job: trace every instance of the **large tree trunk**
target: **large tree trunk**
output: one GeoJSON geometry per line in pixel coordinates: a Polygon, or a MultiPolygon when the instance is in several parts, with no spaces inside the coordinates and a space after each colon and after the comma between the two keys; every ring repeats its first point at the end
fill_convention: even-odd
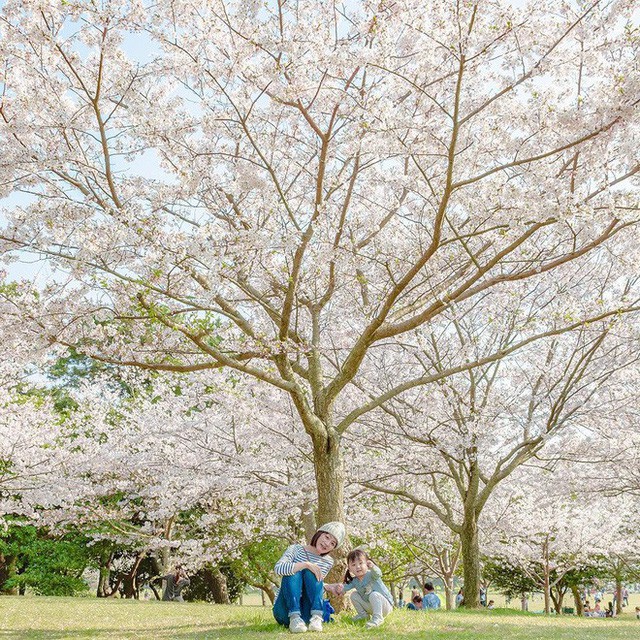
{"type": "Polygon", "coordinates": [[[111,572],[111,564],[113,560],[113,553],[109,552],[108,553],[102,554],[100,559],[99,576],[96,595],[99,598],[105,598],[113,595],[109,587],[111,572]]]}
{"type": "Polygon", "coordinates": [[[578,587],[572,584],[571,589],[573,596],[575,605],[576,613],[578,616],[582,617],[584,612],[582,598],[579,591],[578,587]]]}
{"type": "Polygon", "coordinates": [[[550,614],[551,607],[550,584],[550,564],[549,553],[548,536],[543,544],[543,560],[544,582],[544,610],[546,615],[550,614]]]}
{"type": "Polygon", "coordinates": [[[558,615],[562,614],[562,608],[565,591],[559,588],[554,589],[550,589],[550,595],[552,599],[555,611],[558,615]]]}
{"type": "Polygon", "coordinates": [[[475,512],[471,511],[470,513],[465,514],[465,520],[460,537],[461,539],[463,568],[464,590],[464,605],[468,608],[479,608],[480,568],[478,530],[475,512]]]}
{"type": "MultiPolygon", "coordinates": [[[[345,522],[344,513],[344,465],[340,445],[340,438],[336,436],[317,437],[313,438],[314,452],[314,466],[318,498],[317,521],[318,526],[333,521],[345,522]]],[[[347,565],[345,560],[349,546],[347,540],[344,545],[336,552],[332,554],[336,562],[328,578],[329,582],[341,582],[347,565]]]]}
{"type": "Polygon", "coordinates": [[[124,597],[127,599],[134,599],[136,594],[135,583],[135,575],[128,574],[124,576],[123,581],[124,597]]]}
{"type": "Polygon", "coordinates": [[[313,438],[314,454],[314,466],[318,498],[317,524],[321,525],[331,521],[337,521],[344,522],[344,466],[340,444],[340,439],[338,435],[327,435],[313,438]]]}
{"type": "Polygon", "coordinates": [[[6,590],[4,587],[5,582],[16,575],[17,571],[17,556],[13,555],[9,555],[5,556],[0,553],[0,592],[6,595],[18,595],[18,588],[14,587],[6,590]]]}
{"type": "MultiPolygon", "coordinates": [[[[154,555],[154,561],[158,563],[159,575],[165,575],[169,573],[171,560],[171,549],[169,546],[165,546],[161,549],[159,554],[154,555]]],[[[164,538],[168,541],[172,540],[173,528],[175,516],[171,516],[165,523],[164,532],[164,538]]]]}
{"type": "Polygon", "coordinates": [[[217,566],[207,567],[205,574],[207,583],[212,593],[215,604],[231,604],[228,592],[227,578],[226,577],[217,566]]]}
{"type": "Polygon", "coordinates": [[[134,564],[129,573],[125,575],[123,582],[125,599],[139,599],[139,586],[137,582],[137,574],[141,560],[146,556],[146,551],[140,551],[137,556],[134,564]]]}
{"type": "MultiPolygon", "coordinates": [[[[313,437],[314,457],[314,466],[318,498],[317,519],[317,526],[333,521],[345,522],[344,513],[344,466],[340,444],[339,435],[330,433],[321,437],[313,437]]],[[[335,583],[342,582],[346,569],[346,558],[349,548],[348,540],[337,552],[332,553],[335,560],[335,565],[324,580],[329,583],[335,583]]],[[[348,607],[347,599],[343,596],[336,597],[330,594],[330,600],[337,613],[348,607]]]]}
{"type": "Polygon", "coordinates": [[[444,584],[445,594],[445,602],[446,610],[452,610],[453,608],[454,597],[453,594],[453,575],[446,575],[443,580],[444,584]]]}
{"type": "Polygon", "coordinates": [[[615,577],[616,583],[615,587],[616,599],[616,606],[615,611],[616,615],[621,615],[623,611],[623,603],[622,592],[623,586],[620,574],[617,572],[615,577]]]}
{"type": "Polygon", "coordinates": [[[100,598],[108,597],[109,593],[109,578],[111,573],[109,568],[105,566],[101,566],[99,570],[99,575],[96,596],[100,598]]]}

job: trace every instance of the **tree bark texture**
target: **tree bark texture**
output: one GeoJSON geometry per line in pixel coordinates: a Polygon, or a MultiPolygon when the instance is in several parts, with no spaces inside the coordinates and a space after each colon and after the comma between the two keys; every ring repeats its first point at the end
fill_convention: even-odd
{"type": "Polygon", "coordinates": [[[17,587],[7,589],[3,587],[7,580],[8,580],[16,575],[17,561],[17,556],[13,555],[4,555],[0,554],[0,592],[6,595],[18,595],[18,591],[17,587]]]}
{"type": "Polygon", "coordinates": [[[582,617],[584,612],[582,598],[579,591],[578,587],[572,584],[571,589],[573,595],[576,613],[579,617],[582,617]]]}
{"type": "Polygon", "coordinates": [[[318,526],[333,521],[344,522],[344,467],[339,436],[331,434],[313,438],[314,454],[314,467],[318,497],[317,520],[318,526]]]}
{"type": "Polygon", "coordinates": [[[543,551],[544,565],[543,569],[544,573],[544,607],[545,615],[549,615],[551,608],[550,579],[550,564],[548,540],[548,537],[543,545],[543,551]]]}
{"type": "Polygon", "coordinates": [[[229,598],[227,580],[226,576],[221,571],[218,567],[208,567],[205,572],[205,578],[212,593],[215,604],[231,604],[229,598]]]}
{"type": "Polygon", "coordinates": [[[467,515],[462,529],[461,536],[464,588],[464,606],[470,608],[479,608],[480,569],[478,532],[477,521],[474,514],[467,515]]]}

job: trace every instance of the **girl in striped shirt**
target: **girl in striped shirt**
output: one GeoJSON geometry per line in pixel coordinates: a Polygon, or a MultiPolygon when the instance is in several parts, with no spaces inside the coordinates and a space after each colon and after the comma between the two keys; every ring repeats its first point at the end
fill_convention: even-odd
{"type": "Polygon", "coordinates": [[[345,538],[345,526],[339,522],[331,522],[319,527],[308,545],[295,544],[288,547],[276,564],[274,569],[276,574],[282,576],[281,586],[273,608],[274,616],[277,622],[288,627],[292,633],[301,633],[307,631],[322,631],[323,593],[325,588],[330,591],[334,591],[335,585],[324,585],[323,581],[333,564],[333,559],[327,555],[342,544],[345,538]]]}

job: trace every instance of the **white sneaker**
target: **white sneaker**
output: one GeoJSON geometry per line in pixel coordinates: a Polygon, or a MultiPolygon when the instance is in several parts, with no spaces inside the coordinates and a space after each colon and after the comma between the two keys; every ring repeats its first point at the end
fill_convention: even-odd
{"type": "Polygon", "coordinates": [[[310,620],[308,627],[308,631],[315,632],[323,632],[322,619],[319,615],[313,615],[310,620]]]}
{"type": "Polygon", "coordinates": [[[383,623],[383,618],[381,618],[373,617],[371,620],[366,623],[365,627],[366,629],[370,629],[378,627],[382,625],[383,623]]]}
{"type": "Polygon", "coordinates": [[[357,621],[366,620],[370,619],[369,618],[369,615],[367,614],[359,614],[355,616],[350,619],[355,622],[357,621]]]}
{"type": "Polygon", "coordinates": [[[307,631],[307,627],[301,617],[297,616],[290,618],[289,629],[290,633],[303,633],[307,631]]]}

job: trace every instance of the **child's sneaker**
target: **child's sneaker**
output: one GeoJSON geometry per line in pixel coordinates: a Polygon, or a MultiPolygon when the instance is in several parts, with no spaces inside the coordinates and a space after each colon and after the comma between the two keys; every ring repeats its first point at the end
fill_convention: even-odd
{"type": "Polygon", "coordinates": [[[383,623],[383,618],[374,616],[370,621],[366,623],[365,628],[370,629],[372,629],[381,626],[383,623]]]}
{"type": "Polygon", "coordinates": [[[290,618],[289,629],[290,633],[303,633],[307,631],[307,627],[301,617],[297,616],[290,618]]]}
{"type": "Polygon", "coordinates": [[[313,615],[310,620],[308,627],[308,631],[315,632],[322,632],[323,628],[322,623],[323,622],[321,616],[317,615],[313,615]]]}
{"type": "Polygon", "coordinates": [[[368,620],[369,616],[368,614],[359,614],[355,616],[350,619],[355,622],[363,620],[368,620]]]}

